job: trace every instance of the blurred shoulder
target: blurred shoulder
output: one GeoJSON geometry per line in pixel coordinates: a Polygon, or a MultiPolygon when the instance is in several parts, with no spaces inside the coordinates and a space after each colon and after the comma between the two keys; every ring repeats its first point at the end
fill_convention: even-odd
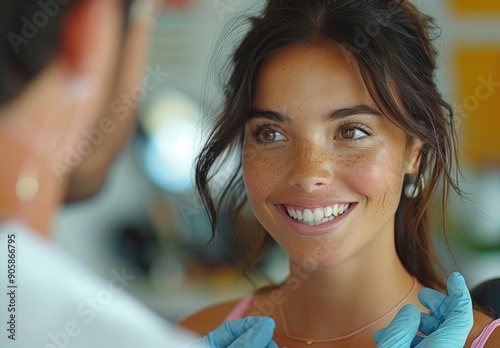
{"type": "Polygon", "coordinates": [[[227,301],[210,306],[192,314],[179,322],[179,325],[201,336],[205,335],[219,326],[233,309],[242,299],[237,299],[235,300],[227,301]]]}
{"type": "MultiPolygon", "coordinates": [[[[474,325],[469,336],[466,347],[467,345],[469,348],[472,343],[481,333],[485,328],[485,327],[493,322],[493,318],[486,314],[478,310],[474,310],[474,325]]],[[[500,347],[500,326],[498,326],[491,334],[486,342],[483,347],[486,348],[496,348],[500,347]]]]}

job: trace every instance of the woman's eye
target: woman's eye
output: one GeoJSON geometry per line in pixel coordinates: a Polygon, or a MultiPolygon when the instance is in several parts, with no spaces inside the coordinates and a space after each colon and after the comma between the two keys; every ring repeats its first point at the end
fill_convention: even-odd
{"type": "Polygon", "coordinates": [[[266,128],[259,130],[256,135],[256,138],[258,142],[263,143],[269,143],[286,140],[286,138],[279,132],[273,129],[266,128]]]}
{"type": "Polygon", "coordinates": [[[339,133],[338,138],[346,140],[357,140],[369,135],[367,132],[359,128],[355,127],[350,127],[342,129],[341,129],[339,133]]]}

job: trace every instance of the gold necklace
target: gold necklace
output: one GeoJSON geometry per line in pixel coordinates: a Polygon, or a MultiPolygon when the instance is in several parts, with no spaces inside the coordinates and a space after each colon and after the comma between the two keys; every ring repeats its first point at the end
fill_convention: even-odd
{"type": "Polygon", "coordinates": [[[344,340],[354,336],[371,327],[388,316],[392,312],[408,299],[411,295],[415,289],[417,284],[417,279],[413,276],[413,283],[411,288],[409,292],[405,295],[403,299],[398,302],[395,306],[390,309],[384,314],[373,321],[354,331],[348,334],[341,336],[332,338],[324,339],[319,339],[305,338],[294,336],[289,333],[285,312],[282,303],[279,305],[280,313],[282,320],[283,329],[286,337],[293,340],[306,343],[307,345],[311,345],[317,343],[325,343],[344,340]]]}

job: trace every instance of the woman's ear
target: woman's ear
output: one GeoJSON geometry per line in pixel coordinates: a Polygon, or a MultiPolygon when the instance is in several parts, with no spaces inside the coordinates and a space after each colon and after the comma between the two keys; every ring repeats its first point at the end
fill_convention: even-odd
{"type": "Polygon", "coordinates": [[[407,150],[406,163],[405,174],[417,174],[420,166],[421,158],[421,153],[423,144],[421,140],[417,139],[413,139],[407,150]]]}

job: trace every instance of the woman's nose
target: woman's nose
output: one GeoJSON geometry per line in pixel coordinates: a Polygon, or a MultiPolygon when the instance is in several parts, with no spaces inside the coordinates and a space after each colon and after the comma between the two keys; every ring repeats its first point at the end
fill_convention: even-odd
{"type": "Polygon", "coordinates": [[[289,179],[290,185],[297,187],[308,193],[326,187],[332,183],[334,176],[332,165],[332,159],[330,155],[323,150],[316,147],[306,146],[301,146],[300,148],[296,149],[291,162],[292,167],[289,179]]]}

